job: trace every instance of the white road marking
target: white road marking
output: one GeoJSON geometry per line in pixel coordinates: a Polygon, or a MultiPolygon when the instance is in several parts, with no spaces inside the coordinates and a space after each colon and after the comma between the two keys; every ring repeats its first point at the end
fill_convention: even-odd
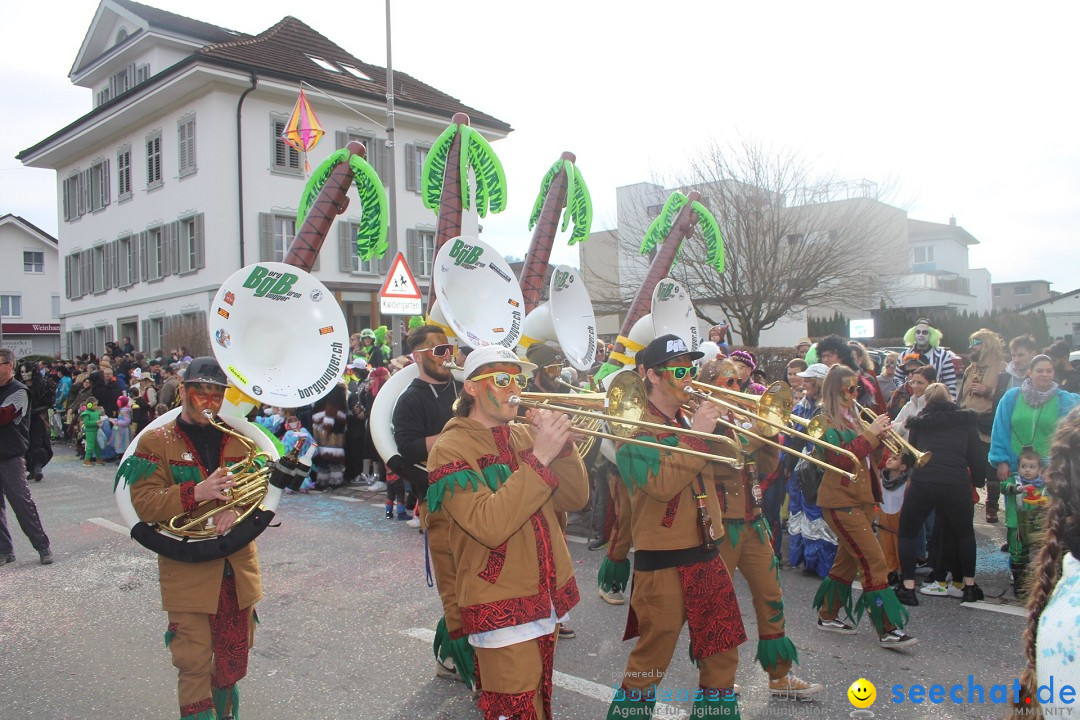
{"type": "Polygon", "coordinates": [[[361,499],[348,496],[330,495],[328,498],[345,502],[361,502],[361,499]]]}
{"type": "MultiPolygon", "coordinates": [[[[611,701],[614,688],[558,671],[553,671],[553,685],[607,703],[611,701]]],[[[688,717],[688,713],[677,708],[663,703],[657,703],[653,713],[654,717],[663,717],[677,720],[688,717]]],[[[425,642],[430,645],[433,641],[435,634],[433,630],[425,628],[411,628],[400,632],[408,636],[425,642]]]]}
{"type": "Polygon", "coordinates": [[[130,535],[129,529],[119,524],[104,518],[96,517],[87,519],[90,522],[104,528],[126,536],[130,535]]]}
{"type": "Polygon", "coordinates": [[[1023,617],[1026,617],[1028,613],[1026,608],[1017,606],[982,602],[974,602],[972,603],[961,603],[961,606],[976,609],[984,610],[1023,617]]]}
{"type": "Polygon", "coordinates": [[[579,536],[569,535],[565,535],[566,539],[569,541],[581,544],[586,544],[590,541],[588,539],[579,536]]]}

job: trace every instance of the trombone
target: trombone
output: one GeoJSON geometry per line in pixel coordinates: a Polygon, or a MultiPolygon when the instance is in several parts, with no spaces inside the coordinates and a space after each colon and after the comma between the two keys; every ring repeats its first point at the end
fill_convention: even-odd
{"type": "MultiPolygon", "coordinates": [[[[804,441],[848,457],[857,468],[862,462],[851,452],[841,447],[827,443],[822,438],[827,427],[821,415],[805,421],[792,413],[790,389],[780,381],[771,384],[762,396],[734,391],[694,380],[691,394],[701,400],[709,400],[735,412],[752,412],[758,421],[772,428],[775,432],[754,433],[723,420],[719,421],[724,425],[744,434],[751,435],[765,443],[790,452],[789,448],[769,438],[781,433],[800,438],[804,441]],[[716,391],[733,396],[744,404],[732,403],[712,395],[709,391],[716,391]],[[790,427],[783,421],[793,421],[806,427],[806,432],[801,432],[790,427]]],[[[825,469],[838,472],[852,480],[856,477],[855,473],[843,470],[818,459],[809,453],[801,453],[808,461],[825,469]]]]}
{"type": "Polygon", "coordinates": [[[743,468],[743,453],[739,443],[727,437],[645,421],[641,419],[648,404],[643,381],[634,373],[620,373],[613,378],[608,393],[586,393],[575,395],[523,392],[510,398],[509,402],[520,407],[552,410],[588,419],[607,421],[612,433],[575,426],[573,432],[594,437],[604,438],[619,442],[645,446],[690,455],[725,464],[736,470],[743,468]],[[733,457],[674,446],[667,446],[632,437],[638,427],[690,436],[727,445],[733,452],[733,457]],[[604,408],[606,412],[598,412],[586,409],[591,407],[604,408]]]}
{"type": "MultiPolygon", "coordinates": [[[[893,454],[898,456],[908,452],[914,456],[916,467],[921,468],[929,462],[933,453],[929,451],[921,451],[916,448],[897,431],[890,429],[881,436],[881,443],[893,454]]],[[[868,427],[879,415],[868,407],[855,403],[860,422],[864,428],[868,427]]]]}

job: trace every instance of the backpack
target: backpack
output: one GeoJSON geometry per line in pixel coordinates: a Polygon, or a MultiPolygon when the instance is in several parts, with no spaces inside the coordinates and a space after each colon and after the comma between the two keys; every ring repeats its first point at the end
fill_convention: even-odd
{"type": "Polygon", "coordinates": [[[813,463],[808,460],[803,456],[796,463],[795,468],[795,472],[797,483],[806,501],[816,505],[820,484],[824,475],[824,469],[813,463]]]}

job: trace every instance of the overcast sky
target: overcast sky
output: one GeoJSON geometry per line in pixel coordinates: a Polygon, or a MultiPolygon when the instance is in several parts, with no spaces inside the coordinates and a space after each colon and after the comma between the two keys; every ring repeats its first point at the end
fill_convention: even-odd
{"type": "MultiPolygon", "coordinates": [[[[526,224],[541,176],[563,150],[575,151],[595,202],[594,230],[614,226],[615,188],[678,172],[688,158],[712,139],[724,144],[746,136],[770,145],[792,148],[819,170],[850,179],[896,180],[893,203],[907,209],[911,218],[946,223],[950,216],[981,242],[971,250],[971,266],[989,268],[994,281],[1046,279],[1060,292],[1080,287],[1080,133],[1077,129],[1080,7],[1074,3],[910,2],[612,2],[596,0],[495,1],[393,0],[393,66],[511,124],[516,132],[494,146],[507,170],[510,202],[507,212],[485,221],[485,239],[509,254],[524,256],[530,237],[526,224]]],[[[92,0],[40,0],[6,4],[4,41],[0,46],[0,87],[4,87],[6,119],[0,139],[0,214],[13,211],[55,235],[58,227],[54,172],[22,168],[14,156],[91,109],[91,91],[72,86],[66,77],[98,4],[92,0]]],[[[150,5],[254,35],[288,15],[296,16],[362,60],[382,66],[386,62],[384,1],[227,3],[219,0],[148,0],[150,5]]],[[[559,237],[553,259],[576,264],[576,254],[559,237]]]]}

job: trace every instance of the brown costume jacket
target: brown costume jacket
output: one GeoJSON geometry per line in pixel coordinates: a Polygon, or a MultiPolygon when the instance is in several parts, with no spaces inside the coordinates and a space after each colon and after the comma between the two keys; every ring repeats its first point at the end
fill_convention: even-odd
{"type": "MultiPolygon", "coordinates": [[[[136,481],[130,488],[132,503],[141,520],[148,523],[166,522],[175,515],[195,507],[193,496],[195,484],[206,478],[215,468],[202,468],[197,451],[174,421],[141,436],[135,455],[157,466],[150,475],[136,481]]],[[[159,555],[159,571],[163,610],[212,614],[216,612],[226,559],[196,563],[179,562],[159,555]]],[[[238,604],[240,608],[248,608],[263,597],[256,546],[253,542],[227,558],[235,573],[238,604]]],[[[244,447],[236,438],[223,434],[219,466],[232,464],[247,456],[244,447]]]]}
{"type": "MultiPolygon", "coordinates": [[[[827,469],[823,474],[818,493],[817,506],[824,508],[845,508],[878,503],[882,498],[876,469],[880,464],[885,450],[877,436],[868,431],[855,435],[850,441],[841,443],[842,447],[852,452],[860,461],[856,466],[848,456],[827,450],[824,453],[824,460],[831,465],[850,472],[857,471],[857,477],[850,480],[839,472],[827,469]],[[869,456],[873,470],[868,469],[866,460],[869,456]]],[[[826,434],[824,440],[835,445],[839,443],[840,434],[834,429],[830,428],[826,434]]],[[[853,431],[845,431],[850,435],[853,431]]]]}

